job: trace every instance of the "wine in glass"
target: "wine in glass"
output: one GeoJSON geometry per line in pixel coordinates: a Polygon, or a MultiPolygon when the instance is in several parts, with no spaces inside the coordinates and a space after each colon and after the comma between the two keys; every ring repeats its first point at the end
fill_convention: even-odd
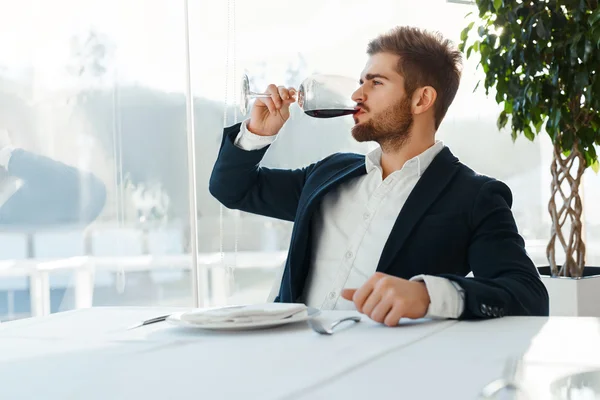
{"type": "MultiPolygon", "coordinates": [[[[304,80],[298,88],[297,99],[298,106],[308,115],[317,118],[330,118],[353,114],[357,113],[356,104],[351,97],[353,93],[359,86],[358,82],[354,79],[348,77],[336,75],[330,75],[316,74],[310,76],[304,80]]],[[[247,113],[250,100],[254,98],[268,98],[272,95],[265,93],[258,93],[250,90],[249,80],[247,75],[243,75],[241,85],[241,91],[240,108],[243,115],[247,113]]]]}

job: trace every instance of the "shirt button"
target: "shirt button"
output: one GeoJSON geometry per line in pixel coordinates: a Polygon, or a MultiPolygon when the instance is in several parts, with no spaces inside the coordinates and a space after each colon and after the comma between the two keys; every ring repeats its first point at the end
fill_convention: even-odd
{"type": "Polygon", "coordinates": [[[336,293],[334,292],[330,292],[329,294],[329,298],[332,300],[336,298],[336,293]]]}
{"type": "Polygon", "coordinates": [[[371,214],[367,212],[363,214],[363,216],[364,220],[368,220],[371,216],[371,214]]]}
{"type": "Polygon", "coordinates": [[[349,259],[353,257],[353,253],[350,251],[346,252],[346,255],[345,255],[347,259],[349,259]]]}

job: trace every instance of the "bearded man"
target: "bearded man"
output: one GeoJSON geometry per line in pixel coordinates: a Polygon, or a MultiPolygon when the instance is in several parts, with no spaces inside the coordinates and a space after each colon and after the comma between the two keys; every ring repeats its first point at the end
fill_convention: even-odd
{"type": "Polygon", "coordinates": [[[374,141],[380,146],[366,155],[337,153],[305,168],[294,170],[269,169],[259,165],[266,151],[290,116],[289,107],[295,100],[295,89],[268,85],[267,92],[272,96],[255,100],[249,120],[225,129],[222,144],[210,181],[210,193],[226,207],[295,222],[287,260],[277,287],[276,302],[301,303],[324,310],[354,309],[385,325],[396,326],[401,318],[424,318],[479,319],[521,315],[549,315],[549,302],[547,292],[532,261],[528,256],[511,211],[512,197],[510,189],[500,181],[478,174],[460,162],[442,142],[436,139],[436,133],[458,90],[461,75],[462,57],[450,42],[438,34],[411,27],[398,27],[370,41],[367,48],[368,61],[361,75],[359,87],[352,96],[358,111],[354,116],[352,135],[359,142],[374,141]]]}

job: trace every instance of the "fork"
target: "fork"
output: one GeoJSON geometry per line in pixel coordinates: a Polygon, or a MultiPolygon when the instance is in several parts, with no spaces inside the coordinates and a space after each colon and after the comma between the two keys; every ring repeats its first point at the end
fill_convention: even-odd
{"type": "Polygon", "coordinates": [[[142,321],[134,325],[127,328],[127,330],[130,330],[144,326],[164,321],[172,314],[167,314],[142,321]]]}
{"type": "Polygon", "coordinates": [[[480,399],[493,399],[500,391],[505,390],[511,392],[515,397],[517,392],[520,392],[524,397],[520,398],[529,398],[526,391],[517,383],[517,375],[522,363],[522,358],[511,357],[506,361],[503,372],[502,377],[495,380],[487,384],[480,392],[480,399]]]}
{"type": "Polygon", "coordinates": [[[322,325],[324,324],[316,319],[308,319],[308,323],[312,329],[320,334],[328,335],[332,335],[334,333],[333,329],[340,324],[347,321],[352,321],[357,323],[361,321],[361,316],[352,316],[337,320],[328,326],[322,325]]]}

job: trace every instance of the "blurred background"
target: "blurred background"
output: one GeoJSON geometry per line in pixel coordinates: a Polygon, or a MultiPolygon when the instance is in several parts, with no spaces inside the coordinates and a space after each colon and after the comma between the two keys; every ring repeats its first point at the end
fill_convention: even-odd
{"type": "MultiPolygon", "coordinates": [[[[366,60],[366,45],[371,38],[397,25],[410,25],[437,30],[457,43],[467,15],[476,6],[440,0],[375,0],[368,2],[349,0],[286,2],[276,0],[228,1],[190,1],[187,16],[183,1],[163,0],[20,0],[0,0],[0,128],[8,128],[10,145],[93,174],[105,185],[106,195],[101,213],[92,221],[58,224],[0,225],[0,322],[88,306],[192,306],[192,268],[196,269],[205,289],[201,299],[204,305],[263,302],[285,257],[292,224],[224,209],[208,192],[208,180],[218,151],[223,127],[244,120],[238,109],[237,83],[242,72],[249,74],[252,89],[262,91],[269,83],[296,86],[311,73],[341,74],[358,78],[366,60]],[[189,207],[188,132],[192,132],[186,121],[186,105],[194,103],[197,204],[189,207]],[[186,17],[189,21],[190,59],[186,57],[186,17]],[[190,254],[192,240],[197,242],[198,254],[196,265],[190,254]],[[189,234],[192,217],[197,219],[197,238],[189,234]],[[185,77],[189,66],[192,80],[185,77]]],[[[529,253],[537,265],[546,265],[545,247],[551,231],[546,202],[550,195],[550,162],[552,145],[545,134],[532,143],[521,137],[512,143],[509,131],[497,131],[496,121],[499,110],[491,95],[475,87],[482,74],[473,62],[466,61],[460,90],[438,134],[461,160],[479,172],[505,181],[514,193],[513,210],[529,253]]],[[[351,117],[322,120],[309,118],[293,105],[292,116],[265,159],[265,166],[299,168],[337,151],[367,152],[371,145],[355,143],[350,134],[351,117]]],[[[585,234],[588,245],[588,265],[600,265],[600,207],[586,207],[585,234]]],[[[588,169],[583,182],[584,201],[589,204],[600,195],[600,177],[588,169]]],[[[81,197],[92,196],[82,184],[81,197]]]]}

